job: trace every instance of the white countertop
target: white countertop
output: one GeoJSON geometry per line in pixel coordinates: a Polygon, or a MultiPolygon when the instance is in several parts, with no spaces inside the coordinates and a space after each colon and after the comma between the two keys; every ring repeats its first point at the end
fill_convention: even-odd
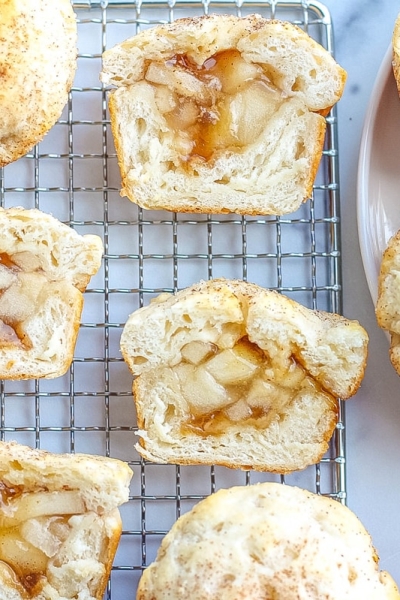
{"type": "Polygon", "coordinates": [[[381,560],[380,566],[390,572],[399,586],[400,577],[400,380],[389,362],[387,339],[376,323],[373,305],[366,280],[359,247],[356,204],[358,155],[364,119],[379,67],[390,42],[394,24],[400,5],[392,0],[356,0],[350,3],[345,0],[327,0],[323,3],[331,12],[334,29],[336,59],[349,73],[344,95],[338,106],[341,204],[342,212],[342,248],[344,313],[346,317],[359,319],[370,335],[369,356],[365,377],[361,389],[354,398],[347,403],[347,475],[348,505],[358,516],[369,531],[381,560]]]}

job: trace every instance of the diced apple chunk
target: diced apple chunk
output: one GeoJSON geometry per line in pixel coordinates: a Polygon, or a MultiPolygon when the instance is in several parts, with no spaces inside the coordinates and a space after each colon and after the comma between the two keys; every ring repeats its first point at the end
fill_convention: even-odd
{"type": "Polygon", "coordinates": [[[225,388],[217,383],[210,373],[201,365],[197,367],[189,364],[181,364],[176,369],[180,381],[182,393],[189,405],[193,416],[201,416],[222,409],[232,402],[225,388]]]}
{"type": "Polygon", "coordinates": [[[155,87],[155,101],[158,109],[162,114],[171,112],[176,106],[177,102],[175,93],[166,86],[161,85],[155,87]]]}
{"type": "Polygon", "coordinates": [[[181,96],[189,98],[195,98],[201,102],[209,102],[211,99],[211,93],[205,84],[188,71],[174,65],[170,64],[151,62],[146,72],[145,78],[148,82],[167,86],[181,96]]]}
{"type": "Polygon", "coordinates": [[[0,560],[4,561],[12,567],[17,574],[36,573],[44,573],[46,570],[48,558],[41,550],[33,546],[21,537],[17,530],[10,530],[8,531],[3,531],[0,536],[0,560]]]}
{"type": "Polygon", "coordinates": [[[172,112],[168,113],[167,119],[168,125],[177,131],[184,131],[194,125],[199,117],[200,112],[195,102],[191,100],[186,100],[186,101],[178,103],[172,112]]]}
{"type": "Polygon", "coordinates": [[[42,290],[44,285],[45,285],[49,282],[43,273],[33,272],[20,272],[19,277],[21,288],[21,293],[25,295],[27,299],[28,303],[36,303],[38,297],[42,290]]]}
{"type": "Polygon", "coordinates": [[[275,412],[279,412],[283,410],[292,397],[290,390],[270,381],[265,381],[257,377],[252,384],[246,396],[246,401],[251,408],[262,408],[263,411],[272,410],[275,412]]]}
{"type": "Polygon", "coordinates": [[[51,517],[41,517],[29,519],[21,524],[20,528],[21,536],[33,546],[41,550],[49,558],[53,557],[57,552],[65,538],[64,532],[61,528],[61,522],[69,530],[69,528],[62,517],[53,516],[51,517]],[[57,523],[58,527],[54,528],[55,520],[57,523]],[[56,534],[59,533],[64,533],[60,536],[56,534]],[[54,529],[58,532],[54,533],[54,529]]]}
{"type": "Polygon", "coordinates": [[[17,282],[12,284],[9,288],[4,291],[0,298],[0,314],[2,319],[7,323],[19,323],[25,320],[35,313],[35,307],[23,291],[21,283],[19,280],[17,282]]]}
{"type": "Polygon", "coordinates": [[[278,94],[272,94],[267,86],[262,81],[255,81],[245,89],[235,95],[230,104],[231,118],[231,133],[238,141],[242,145],[248,145],[255,142],[259,137],[266,127],[268,122],[279,106],[282,101],[278,94]]]}
{"type": "Polygon", "coordinates": [[[232,348],[238,341],[243,335],[243,325],[239,323],[229,323],[223,326],[222,331],[217,341],[218,347],[222,349],[232,348]]]}
{"type": "Polygon", "coordinates": [[[3,290],[8,288],[14,283],[17,281],[17,274],[12,270],[2,264],[0,264],[0,290],[3,290]]]}
{"type": "Polygon", "coordinates": [[[293,360],[292,361],[286,373],[284,374],[282,382],[285,387],[288,387],[293,389],[298,388],[302,385],[306,375],[304,369],[293,360]]]}
{"type": "Polygon", "coordinates": [[[28,272],[20,271],[13,282],[3,293],[0,298],[0,314],[2,319],[9,324],[20,323],[30,317],[35,313],[36,301],[43,287],[47,282],[46,278],[42,273],[36,272],[28,272]]]}
{"type": "Polygon", "coordinates": [[[148,82],[160,85],[169,86],[173,88],[175,81],[174,75],[172,69],[167,67],[165,64],[161,63],[151,62],[145,74],[145,78],[148,82]]]}
{"type": "Polygon", "coordinates": [[[32,272],[38,270],[41,265],[40,258],[31,252],[25,251],[21,251],[23,252],[18,252],[12,255],[12,259],[14,263],[24,271],[28,272],[32,272]]]}
{"type": "Polygon", "coordinates": [[[229,51],[219,54],[215,68],[222,85],[222,91],[227,94],[234,94],[250,81],[261,77],[263,73],[262,68],[258,65],[245,61],[239,51],[229,51]]]}
{"type": "Polygon", "coordinates": [[[198,107],[194,101],[187,101],[179,104],[179,112],[178,117],[180,121],[181,127],[182,129],[186,129],[190,127],[195,124],[199,116],[200,112],[198,107]]]}
{"type": "Polygon", "coordinates": [[[187,132],[181,131],[177,131],[175,138],[175,146],[177,151],[182,157],[186,157],[190,155],[193,149],[194,143],[190,136],[187,132]]]}
{"type": "Polygon", "coordinates": [[[246,403],[252,408],[258,408],[262,407],[266,410],[269,410],[279,396],[280,390],[274,383],[265,381],[260,378],[256,378],[253,382],[246,396],[246,403]]]}
{"type": "Polygon", "coordinates": [[[202,111],[201,125],[198,130],[195,148],[195,152],[203,157],[208,158],[216,151],[233,146],[234,147],[238,145],[238,139],[235,131],[231,124],[231,108],[230,110],[231,99],[229,96],[225,96],[220,99],[215,110],[211,111],[202,111]]]}
{"type": "Polygon", "coordinates": [[[213,344],[209,342],[204,342],[195,340],[190,342],[183,347],[181,351],[182,358],[192,364],[197,365],[204,361],[212,355],[217,351],[217,347],[213,344]]]}
{"type": "Polygon", "coordinates": [[[12,527],[17,525],[23,521],[42,516],[81,514],[85,511],[85,504],[78,491],[70,490],[52,492],[40,491],[33,493],[27,493],[17,497],[9,503],[7,513],[0,514],[0,528],[12,527]]]}
{"type": "Polygon", "coordinates": [[[251,379],[257,370],[262,365],[263,359],[261,353],[254,345],[241,341],[231,349],[227,349],[218,354],[205,363],[205,367],[218,383],[222,385],[233,385],[242,383],[251,379]]]}
{"type": "Polygon", "coordinates": [[[251,417],[252,413],[251,409],[245,400],[241,399],[236,402],[232,405],[226,408],[224,412],[228,419],[233,422],[238,422],[243,421],[251,417]]]}
{"type": "Polygon", "coordinates": [[[15,330],[10,326],[6,324],[0,319],[0,347],[13,346],[20,345],[21,342],[15,330]]]}
{"type": "Polygon", "coordinates": [[[69,520],[67,520],[63,517],[59,517],[55,516],[54,518],[50,517],[50,523],[49,528],[51,533],[63,542],[68,538],[70,531],[69,520]]]}

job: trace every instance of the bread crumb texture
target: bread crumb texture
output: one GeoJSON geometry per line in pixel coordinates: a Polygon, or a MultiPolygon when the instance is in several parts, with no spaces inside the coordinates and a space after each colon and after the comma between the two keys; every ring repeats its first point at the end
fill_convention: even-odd
{"type": "Polygon", "coordinates": [[[192,600],[207,600],[214,597],[223,600],[339,600],[369,600],[400,599],[400,594],[389,573],[379,571],[378,559],[370,537],[357,517],[346,507],[334,500],[293,487],[276,483],[262,483],[257,485],[230,488],[219,491],[197,504],[191,511],[180,517],[163,540],[156,559],[144,572],[139,584],[137,600],[178,600],[188,598],[192,600]]]}
{"type": "Polygon", "coordinates": [[[128,500],[132,472],[128,465],[119,460],[82,454],[56,454],[23,446],[14,442],[0,442],[0,600],[65,600],[74,598],[82,600],[100,600],[103,596],[121,533],[121,520],[118,507],[128,500]]]}
{"type": "Polygon", "coordinates": [[[229,15],[212,15],[180,19],[172,23],[151,28],[103,53],[102,82],[117,87],[109,96],[111,122],[122,179],[122,194],[146,209],[165,209],[173,211],[254,214],[283,214],[295,211],[310,195],[321,157],[326,125],[324,117],[342,95],[346,74],[326,50],[295,25],[254,15],[241,18],[229,15]]]}
{"type": "Polygon", "coordinates": [[[137,448],[145,458],[158,462],[186,464],[219,464],[233,468],[252,469],[284,473],[303,468],[318,461],[326,451],[338,418],[338,398],[347,399],[356,392],[362,380],[366,363],[368,336],[359,323],[335,314],[310,310],[282,294],[239,280],[218,279],[196,284],[173,295],[164,295],[129,316],[121,337],[121,352],[134,377],[133,388],[137,412],[140,441],[137,448]]]}
{"type": "Polygon", "coordinates": [[[2,0],[0,15],[0,168],[26,154],[50,129],[60,116],[66,103],[76,69],[77,46],[77,34],[76,21],[70,0],[2,0]]]}
{"type": "Polygon", "coordinates": [[[100,268],[103,251],[102,239],[94,235],[82,235],[50,215],[36,209],[10,208],[0,210],[0,379],[53,378],[64,374],[71,363],[79,328],[83,302],[83,294],[91,278],[100,268]]]}

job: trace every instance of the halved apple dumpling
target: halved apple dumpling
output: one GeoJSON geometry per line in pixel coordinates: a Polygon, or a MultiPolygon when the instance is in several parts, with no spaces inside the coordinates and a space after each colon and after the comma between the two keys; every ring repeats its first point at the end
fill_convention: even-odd
{"type": "Polygon", "coordinates": [[[365,368],[368,336],[359,323],[335,314],[311,310],[278,293],[246,282],[221,279],[199,283],[168,297],[164,296],[132,314],[128,319],[121,337],[121,352],[135,378],[133,389],[138,418],[139,452],[150,461],[186,464],[219,464],[234,468],[265,470],[283,473],[303,468],[318,461],[326,451],[338,418],[338,398],[348,398],[358,390],[365,368]]]}

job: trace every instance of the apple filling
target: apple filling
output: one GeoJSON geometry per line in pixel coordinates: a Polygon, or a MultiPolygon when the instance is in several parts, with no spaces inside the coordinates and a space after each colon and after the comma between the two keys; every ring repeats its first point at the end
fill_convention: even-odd
{"type": "Polygon", "coordinates": [[[216,54],[208,59],[201,65],[194,64],[186,55],[177,55],[165,62],[152,62],[146,67],[145,80],[154,87],[155,99],[158,109],[165,119],[169,129],[174,133],[174,144],[182,161],[189,162],[193,157],[208,162],[218,150],[232,150],[237,151],[256,141],[265,128],[268,121],[285,99],[261,65],[245,61],[238,50],[227,50],[216,54]]]}
{"type": "Polygon", "coordinates": [[[4,253],[0,254],[0,348],[12,346],[23,347],[28,349],[32,346],[30,340],[24,331],[23,323],[37,312],[38,297],[46,283],[47,279],[40,267],[40,262],[38,258],[29,252],[18,252],[11,256],[4,253]]]}
{"type": "Polygon", "coordinates": [[[313,379],[293,357],[285,364],[274,364],[264,351],[243,336],[230,347],[219,341],[219,345],[209,342],[191,341],[181,349],[182,361],[172,368],[178,378],[180,390],[190,413],[181,427],[182,433],[195,433],[199,435],[215,435],[223,433],[231,425],[250,425],[264,430],[273,421],[282,419],[289,406],[303,394],[331,396],[313,379]]]}
{"type": "Polygon", "coordinates": [[[0,562],[2,569],[30,594],[39,592],[46,578],[46,573],[49,561],[55,562],[59,551],[62,545],[69,537],[71,530],[70,519],[72,515],[79,515],[85,512],[84,502],[77,491],[67,490],[53,492],[47,491],[25,492],[21,489],[10,488],[1,483],[0,492],[0,562]]]}

